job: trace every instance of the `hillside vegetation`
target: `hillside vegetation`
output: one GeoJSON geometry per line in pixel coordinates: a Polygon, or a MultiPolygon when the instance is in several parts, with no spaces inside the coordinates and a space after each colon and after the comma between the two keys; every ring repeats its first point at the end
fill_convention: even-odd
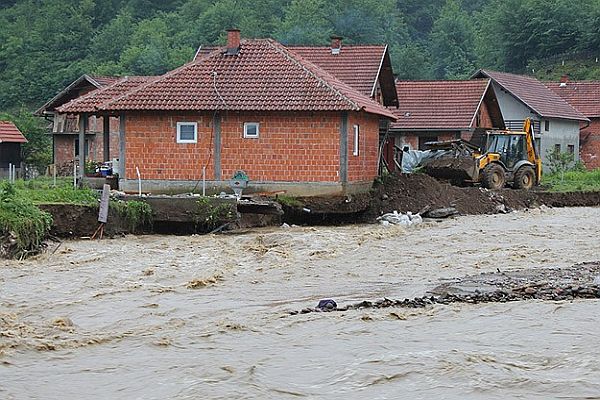
{"type": "Polygon", "coordinates": [[[570,0],[166,0],[23,0],[0,2],[0,110],[13,112],[24,106],[28,110],[38,107],[59,90],[83,73],[106,75],[137,75],[160,74],[190,60],[198,45],[224,44],[225,28],[239,27],[244,37],[272,37],[286,44],[328,44],[330,34],[343,35],[345,43],[386,43],[390,45],[395,71],[402,79],[454,79],[467,77],[480,67],[516,72],[536,71],[540,76],[555,78],[559,70],[580,78],[600,78],[596,61],[600,46],[600,0],[581,0],[575,3],[570,0]],[[563,59],[548,59],[562,53],[563,59]]]}

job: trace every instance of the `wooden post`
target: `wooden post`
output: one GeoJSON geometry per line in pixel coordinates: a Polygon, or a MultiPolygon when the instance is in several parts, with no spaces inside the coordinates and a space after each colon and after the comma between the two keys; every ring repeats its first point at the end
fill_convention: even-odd
{"type": "Polygon", "coordinates": [[[79,114],[79,170],[78,172],[79,186],[82,186],[83,182],[83,178],[85,174],[85,133],[87,126],[87,117],[88,119],[87,113],[79,114]]]}
{"type": "Polygon", "coordinates": [[[110,160],[110,116],[108,115],[104,115],[103,118],[103,157],[105,162],[110,160]]]}

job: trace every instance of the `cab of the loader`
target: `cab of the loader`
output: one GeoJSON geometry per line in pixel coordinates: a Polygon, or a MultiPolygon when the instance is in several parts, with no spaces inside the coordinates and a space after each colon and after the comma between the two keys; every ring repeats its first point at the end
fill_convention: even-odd
{"type": "Polygon", "coordinates": [[[485,149],[487,153],[491,153],[498,154],[499,160],[508,170],[512,170],[520,161],[527,159],[527,149],[526,134],[525,132],[503,131],[488,131],[485,149]]]}

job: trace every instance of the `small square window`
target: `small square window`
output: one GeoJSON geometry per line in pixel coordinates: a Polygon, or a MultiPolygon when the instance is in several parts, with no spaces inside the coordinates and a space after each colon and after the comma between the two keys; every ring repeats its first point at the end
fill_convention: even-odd
{"type": "Polygon", "coordinates": [[[197,143],[197,122],[177,122],[177,143],[197,143]]]}
{"type": "Polygon", "coordinates": [[[358,125],[354,125],[353,127],[354,137],[353,150],[353,154],[354,156],[358,156],[359,154],[359,127],[358,125]]]}
{"type": "Polygon", "coordinates": [[[555,144],[555,153],[560,154],[562,150],[561,148],[561,144],[555,144]]]}
{"type": "Polygon", "coordinates": [[[259,123],[255,122],[247,122],[245,123],[244,124],[244,138],[258,138],[259,136],[259,123]]]}
{"type": "Polygon", "coordinates": [[[575,152],[575,146],[571,144],[570,144],[566,147],[568,147],[568,153],[573,155],[575,152]]]}
{"type": "Polygon", "coordinates": [[[545,120],[544,123],[544,129],[545,131],[549,131],[550,129],[550,122],[549,120],[545,120]]]}

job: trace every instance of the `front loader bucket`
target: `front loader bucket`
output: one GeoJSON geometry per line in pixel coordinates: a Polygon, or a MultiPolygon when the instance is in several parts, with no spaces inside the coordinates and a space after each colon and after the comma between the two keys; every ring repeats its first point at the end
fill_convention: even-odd
{"type": "Polygon", "coordinates": [[[474,181],[478,181],[478,173],[476,165],[476,160],[471,156],[462,156],[460,157],[443,157],[429,161],[425,166],[425,170],[427,174],[436,178],[451,180],[455,182],[474,181]]]}

